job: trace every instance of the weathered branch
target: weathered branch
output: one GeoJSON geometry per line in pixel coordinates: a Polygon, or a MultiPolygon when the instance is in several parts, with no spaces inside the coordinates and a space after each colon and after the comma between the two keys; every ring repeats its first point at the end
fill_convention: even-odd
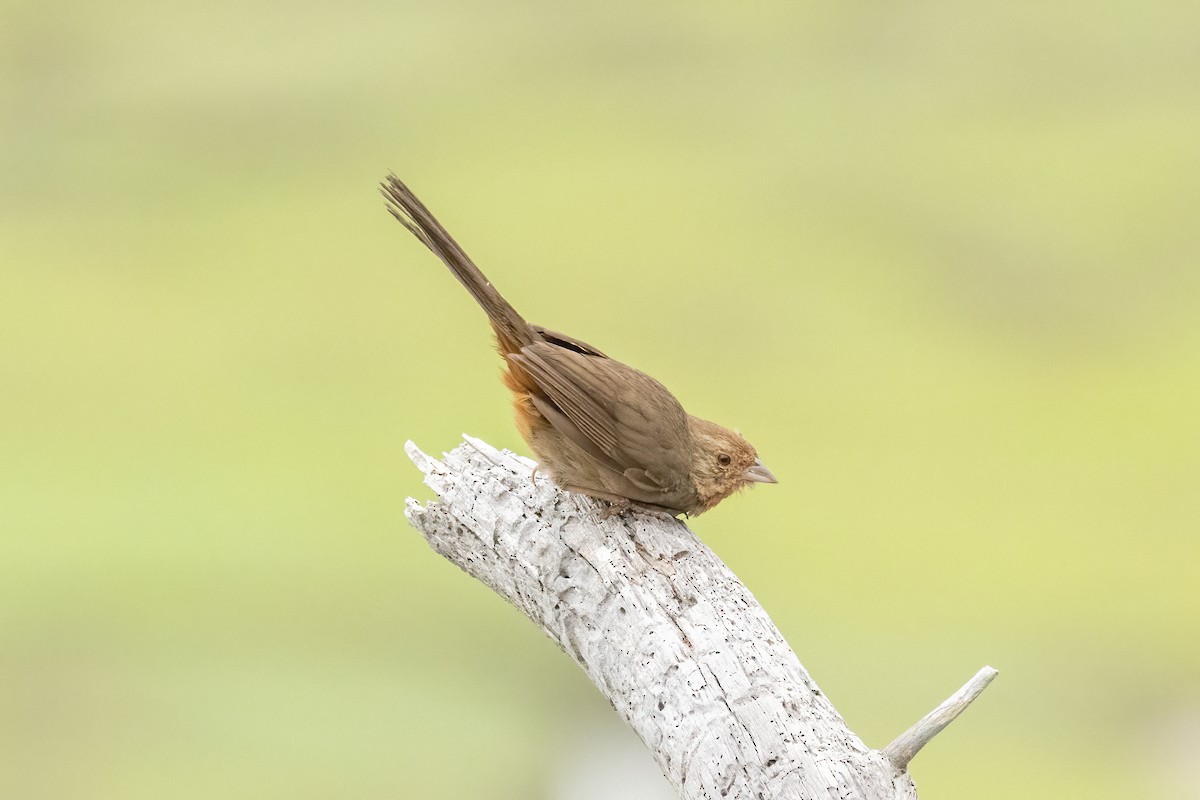
{"type": "Polygon", "coordinates": [[[965,685],[957,692],[920,720],[904,733],[882,750],[883,755],[899,770],[904,770],[913,757],[935,736],[939,733],[963,712],[995,678],[999,671],[989,667],[984,667],[965,685]]]}
{"type": "MultiPolygon", "coordinates": [[[[640,736],[684,800],[906,800],[917,796],[904,768],[912,754],[937,731],[912,737],[915,746],[901,745],[911,731],[883,752],[870,749],[851,731],[802,666],[760,605],[724,564],[680,520],[634,513],[601,520],[597,502],[559,490],[546,477],[533,478],[534,462],[469,438],[439,463],[409,443],[406,449],[440,499],[423,506],[409,499],[406,515],[438,552],[516,605],[569,654],[640,736]]],[[[958,711],[936,724],[939,731],[958,711]]]]}

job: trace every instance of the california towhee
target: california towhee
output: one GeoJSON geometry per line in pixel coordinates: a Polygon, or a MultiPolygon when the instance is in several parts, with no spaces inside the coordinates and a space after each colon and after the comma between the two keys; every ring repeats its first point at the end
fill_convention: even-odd
{"type": "Polygon", "coordinates": [[[390,213],[446,264],[487,313],[496,337],[498,350],[508,365],[503,380],[513,394],[517,428],[552,479],[563,488],[614,503],[613,511],[623,511],[635,503],[673,514],[696,515],[708,510],[728,496],[753,483],[776,483],[776,479],[757,457],[755,449],[736,432],[687,414],[673,395],[658,381],[574,338],[526,322],[498,292],[456,242],[405,184],[392,174],[381,185],[390,213]]]}

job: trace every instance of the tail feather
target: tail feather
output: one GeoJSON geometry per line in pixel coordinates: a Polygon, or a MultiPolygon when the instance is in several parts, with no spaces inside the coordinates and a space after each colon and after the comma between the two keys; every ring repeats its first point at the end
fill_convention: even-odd
{"type": "Polygon", "coordinates": [[[381,191],[388,203],[388,211],[420,241],[442,260],[486,312],[496,333],[501,350],[506,353],[518,352],[522,346],[532,343],[538,338],[529,325],[492,285],[465,252],[410,189],[392,173],[381,185],[381,191]]]}

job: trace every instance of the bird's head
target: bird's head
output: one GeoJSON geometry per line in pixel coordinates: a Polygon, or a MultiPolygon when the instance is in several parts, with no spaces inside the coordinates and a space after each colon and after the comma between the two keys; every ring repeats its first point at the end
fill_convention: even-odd
{"type": "Polygon", "coordinates": [[[711,422],[689,416],[688,424],[692,442],[692,457],[691,474],[700,503],[694,514],[702,513],[732,494],[754,483],[777,483],[777,479],[761,462],[754,447],[738,433],[711,422]]]}

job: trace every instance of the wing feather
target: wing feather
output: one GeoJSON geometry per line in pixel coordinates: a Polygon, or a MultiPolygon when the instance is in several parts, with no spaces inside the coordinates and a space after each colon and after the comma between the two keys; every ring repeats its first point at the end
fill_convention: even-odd
{"type": "Polygon", "coordinates": [[[636,485],[648,491],[659,492],[674,490],[688,479],[690,451],[686,413],[665,387],[644,373],[613,360],[583,353],[546,342],[537,342],[508,357],[527,373],[560,415],[543,413],[549,422],[590,452],[599,451],[607,463],[636,485]]]}

